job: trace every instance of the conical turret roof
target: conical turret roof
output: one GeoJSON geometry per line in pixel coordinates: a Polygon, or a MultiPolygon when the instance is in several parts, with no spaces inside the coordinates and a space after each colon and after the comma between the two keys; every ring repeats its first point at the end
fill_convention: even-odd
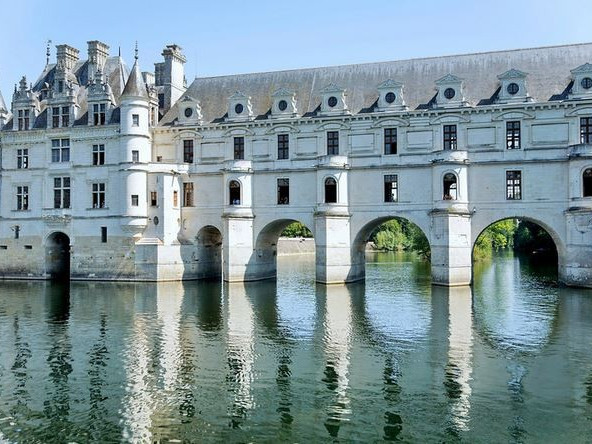
{"type": "Polygon", "coordinates": [[[145,83],[144,84],[143,78],[138,65],[138,59],[136,59],[124,89],[122,93],[122,97],[140,97],[148,99],[148,95],[145,83]]]}

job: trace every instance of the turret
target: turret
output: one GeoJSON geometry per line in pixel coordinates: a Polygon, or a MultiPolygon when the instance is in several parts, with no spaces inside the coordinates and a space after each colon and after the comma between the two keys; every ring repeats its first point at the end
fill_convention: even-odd
{"type": "Polygon", "coordinates": [[[151,161],[151,145],[149,124],[150,102],[146,84],[140,71],[136,49],[135,62],[120,98],[120,141],[121,145],[120,154],[120,162],[126,166],[122,172],[122,213],[127,217],[123,222],[126,229],[137,236],[141,234],[147,224],[147,170],[143,165],[151,161]]]}
{"type": "Polygon", "coordinates": [[[27,81],[24,75],[19,83],[19,88],[15,87],[12,102],[13,126],[13,130],[25,130],[32,129],[39,110],[39,102],[36,94],[33,92],[31,87],[27,85],[27,81]]]}
{"type": "Polygon", "coordinates": [[[155,85],[158,89],[159,108],[162,113],[166,113],[177,101],[186,90],[186,85],[184,73],[184,66],[186,59],[182,52],[182,48],[174,43],[166,46],[162,53],[165,62],[155,64],[155,85]]]}

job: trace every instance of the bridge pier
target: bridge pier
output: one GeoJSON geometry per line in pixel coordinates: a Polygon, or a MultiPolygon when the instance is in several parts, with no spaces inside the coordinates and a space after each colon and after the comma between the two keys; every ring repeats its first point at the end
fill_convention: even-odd
{"type": "Polygon", "coordinates": [[[223,277],[225,281],[232,282],[240,282],[249,280],[253,280],[257,270],[252,268],[253,244],[253,216],[250,210],[243,212],[235,211],[231,214],[224,214],[224,221],[223,252],[223,277]]]}
{"type": "Polygon", "coordinates": [[[579,208],[570,210],[566,213],[567,236],[564,249],[560,249],[560,244],[556,242],[559,266],[558,267],[559,281],[564,284],[570,286],[592,288],[592,209],[579,208]]]}
{"type": "Polygon", "coordinates": [[[341,208],[333,207],[324,211],[317,212],[315,216],[316,264],[316,280],[321,283],[328,284],[338,284],[352,281],[357,279],[351,275],[352,267],[351,249],[350,228],[350,216],[347,211],[347,207],[341,208]]]}
{"type": "Polygon", "coordinates": [[[431,268],[433,284],[447,286],[455,286],[470,285],[472,277],[472,255],[471,232],[471,216],[469,212],[461,209],[432,210],[431,268]]]}

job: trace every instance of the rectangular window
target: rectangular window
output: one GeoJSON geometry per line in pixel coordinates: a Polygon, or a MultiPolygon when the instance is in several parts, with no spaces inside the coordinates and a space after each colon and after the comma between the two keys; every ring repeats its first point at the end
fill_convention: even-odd
{"type": "Polygon", "coordinates": [[[397,128],[384,128],[384,154],[387,155],[397,154],[397,128]]]}
{"type": "Polygon", "coordinates": [[[150,195],[151,205],[152,207],[156,207],[157,205],[157,193],[156,191],[152,191],[151,193],[150,191],[150,195]]]}
{"type": "Polygon", "coordinates": [[[580,119],[580,143],[585,144],[592,144],[592,117],[584,117],[580,119]]]}
{"type": "Polygon", "coordinates": [[[54,208],[70,208],[70,195],[71,191],[70,186],[70,177],[54,177],[54,208]]]}
{"type": "Polygon", "coordinates": [[[289,205],[289,178],[281,178],[277,180],[277,205],[289,205]]]}
{"type": "Polygon", "coordinates": [[[17,149],[17,168],[20,169],[28,169],[29,165],[29,156],[28,149],[17,149]]]}
{"type": "Polygon", "coordinates": [[[107,243],[107,227],[103,227],[105,226],[101,227],[101,242],[103,243],[107,243]]]}
{"type": "Polygon", "coordinates": [[[174,190],[176,191],[173,191],[173,206],[176,207],[178,206],[178,191],[174,190]]]}
{"type": "Polygon", "coordinates": [[[185,182],[187,183],[183,183],[183,206],[186,207],[192,207],[194,204],[194,184],[191,182],[185,182]]]}
{"type": "Polygon", "coordinates": [[[134,163],[138,163],[139,161],[139,151],[137,150],[132,150],[132,162],[134,163]]]}
{"type": "Polygon", "coordinates": [[[384,175],[384,202],[397,202],[398,198],[398,175],[384,175]]]}
{"type": "Polygon", "coordinates": [[[106,104],[94,104],[93,107],[93,121],[95,126],[105,125],[106,121],[106,104]]]}
{"type": "Polygon", "coordinates": [[[54,128],[58,128],[60,124],[60,108],[58,107],[53,107],[52,110],[52,127],[54,128]]]}
{"type": "Polygon", "coordinates": [[[63,106],[65,107],[61,107],[61,126],[64,127],[68,127],[69,125],[69,107],[67,106],[63,106]]]}
{"type": "Polygon", "coordinates": [[[18,110],[18,129],[21,130],[28,130],[29,128],[30,116],[30,110],[18,110]]]}
{"type": "Polygon", "coordinates": [[[289,157],[289,135],[287,134],[278,134],[278,154],[277,156],[278,160],[288,159],[289,157]]]}
{"type": "Polygon", "coordinates": [[[51,161],[55,163],[58,162],[70,162],[70,139],[52,139],[52,152],[51,161]]]}
{"type": "Polygon", "coordinates": [[[105,163],[105,148],[104,144],[99,144],[97,145],[93,145],[92,158],[93,165],[97,166],[98,165],[104,165],[105,163]]]}
{"type": "Polygon", "coordinates": [[[244,137],[234,137],[234,159],[237,160],[243,160],[244,158],[244,137]]]}
{"type": "Polygon", "coordinates": [[[15,227],[14,225],[14,239],[19,239],[20,235],[20,226],[16,225],[15,227]]]}
{"type": "Polygon", "coordinates": [[[139,114],[132,114],[132,126],[135,127],[139,127],[139,114]]]}
{"type": "Polygon", "coordinates": [[[29,199],[29,195],[28,186],[17,186],[17,210],[28,210],[29,199]]]}
{"type": "Polygon", "coordinates": [[[139,204],[139,200],[138,195],[131,195],[131,206],[138,206],[139,204]]]}
{"type": "Polygon", "coordinates": [[[507,121],[506,124],[506,145],[507,149],[520,149],[521,146],[520,141],[521,136],[520,133],[520,121],[507,121]]]}
{"type": "Polygon", "coordinates": [[[97,208],[105,208],[105,183],[93,183],[92,186],[92,208],[96,209],[97,208]]]}
{"type": "Polygon", "coordinates": [[[183,158],[185,163],[193,163],[194,155],[194,141],[192,140],[183,140],[183,158]]]}
{"type": "Polygon", "coordinates": [[[327,155],[338,155],[339,153],[339,132],[337,131],[328,131],[327,134],[327,155]]]}
{"type": "Polygon", "coordinates": [[[519,169],[514,171],[506,171],[506,200],[521,200],[521,172],[519,169]]]}
{"type": "Polygon", "coordinates": [[[443,138],[444,150],[457,150],[457,125],[444,125],[443,130],[443,138]]]}

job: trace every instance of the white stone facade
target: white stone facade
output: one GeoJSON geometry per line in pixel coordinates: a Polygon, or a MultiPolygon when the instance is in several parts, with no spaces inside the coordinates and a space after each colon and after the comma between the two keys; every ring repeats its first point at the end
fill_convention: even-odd
{"type": "Polygon", "coordinates": [[[37,82],[30,87],[24,79],[15,91],[10,112],[0,96],[0,141],[2,165],[0,193],[0,277],[50,279],[68,257],[71,279],[146,280],[180,280],[222,276],[230,282],[275,277],[278,236],[289,223],[299,220],[312,230],[315,237],[318,282],[340,283],[364,278],[364,248],[373,229],[390,218],[403,217],[419,225],[431,245],[433,283],[460,286],[471,282],[472,248],[479,234],[492,223],[511,216],[535,221],[549,232],[558,247],[560,280],[569,285],[592,286],[592,176],[592,94],[592,44],[352,66],[198,79],[185,88],[181,47],[169,44],[163,52],[165,62],[156,64],[156,74],[140,73],[137,59],[130,73],[120,57],[109,57],[107,45],[89,41],[89,61],[79,61],[76,49],[60,44],[56,65],[48,65],[37,82]],[[55,233],[67,235],[66,246],[55,233]]]}

